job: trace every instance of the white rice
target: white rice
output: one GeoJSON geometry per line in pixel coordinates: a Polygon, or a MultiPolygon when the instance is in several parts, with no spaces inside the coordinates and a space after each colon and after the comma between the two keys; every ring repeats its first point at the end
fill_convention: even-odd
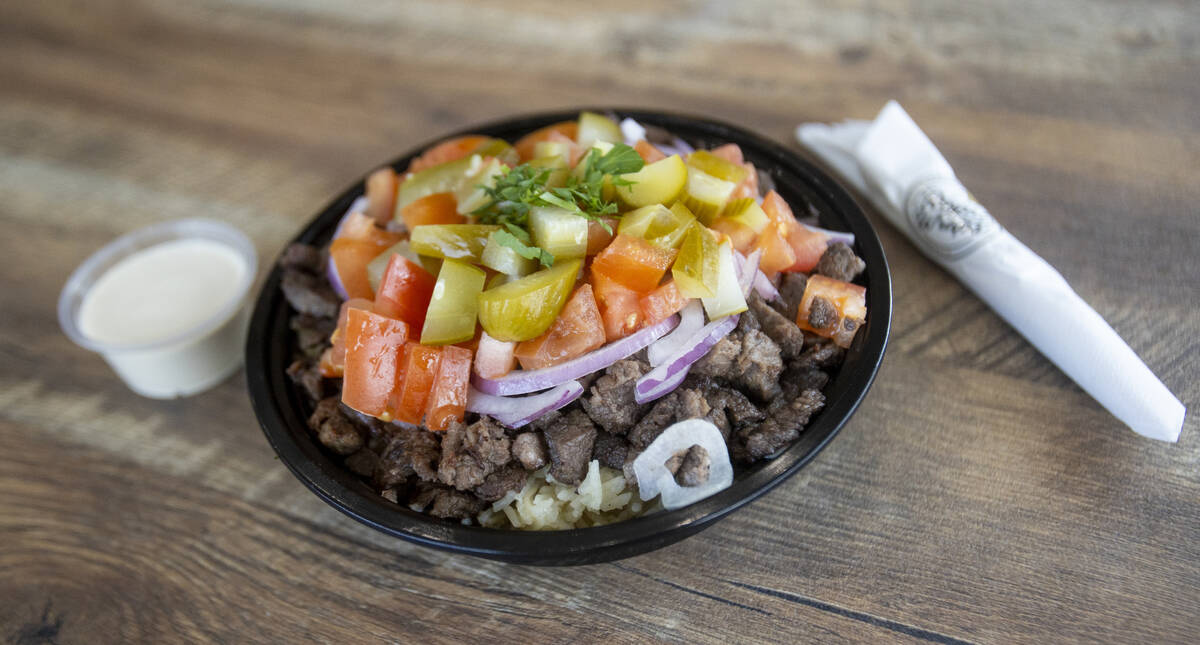
{"type": "Polygon", "coordinates": [[[558,483],[544,468],[531,474],[522,490],[511,492],[480,513],[477,519],[481,525],[496,528],[512,528],[528,530],[554,530],[589,527],[626,520],[661,508],[657,498],[648,502],[641,501],[634,487],[628,485],[621,471],[602,466],[594,459],[589,465],[587,475],[577,487],[558,483]]]}

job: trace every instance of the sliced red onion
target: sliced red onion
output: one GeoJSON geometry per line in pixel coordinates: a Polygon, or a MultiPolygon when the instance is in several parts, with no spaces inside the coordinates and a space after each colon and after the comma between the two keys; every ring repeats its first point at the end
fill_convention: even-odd
{"type": "MultiPolygon", "coordinates": [[[[777,299],[780,295],[777,289],[761,270],[757,268],[761,258],[761,250],[757,249],[751,254],[753,258],[758,253],[758,257],[755,261],[755,270],[749,277],[752,287],[764,300],[771,301],[777,299]]],[[[744,284],[741,279],[746,276],[743,268],[750,259],[735,251],[734,256],[739,272],[739,284],[744,284]]],[[[744,295],[748,297],[749,290],[743,287],[744,295]]]]}
{"type": "Polygon", "coordinates": [[[754,290],[766,301],[774,301],[780,297],[780,293],[773,283],[772,283],[761,270],[756,272],[753,283],[754,290]]]}
{"type": "Polygon", "coordinates": [[[626,117],[618,124],[625,144],[632,146],[638,141],[646,139],[646,129],[638,122],[630,118],[626,117]]]}
{"type": "Polygon", "coordinates": [[[340,299],[344,301],[348,299],[348,294],[341,280],[334,261],[332,257],[329,257],[326,262],[326,275],[331,286],[340,299]]]}
{"type": "Polygon", "coordinates": [[[842,242],[849,246],[853,247],[855,240],[854,234],[847,232],[830,230],[801,222],[804,226],[810,230],[822,233],[829,237],[829,243],[842,242]]]}
{"type": "Polygon", "coordinates": [[[682,382],[683,378],[678,376],[680,372],[686,372],[690,366],[708,353],[719,340],[730,333],[737,326],[739,315],[728,315],[706,325],[662,363],[640,378],[635,384],[635,399],[637,403],[642,404],[656,399],[670,392],[682,382]]]}
{"type": "Polygon", "coordinates": [[[740,253],[736,253],[735,258],[739,275],[738,276],[738,282],[744,298],[749,296],[754,280],[758,273],[758,269],[762,253],[760,249],[756,249],[747,257],[742,257],[740,253]]]}
{"type": "Polygon", "coordinates": [[[570,380],[552,389],[535,395],[520,397],[508,397],[486,394],[472,387],[469,390],[466,410],[491,417],[501,424],[511,428],[519,428],[539,418],[572,402],[583,393],[584,388],[578,381],[570,380]]]}
{"type": "Polygon", "coordinates": [[[733,480],[733,471],[725,441],[717,427],[710,422],[700,419],[689,419],[672,425],[662,432],[633,462],[633,469],[641,499],[646,502],[660,495],[664,508],[674,510],[709,497],[729,487],[733,480]],[[666,462],[678,453],[689,450],[693,445],[699,445],[706,451],[710,460],[710,469],[707,481],[697,486],[681,486],[675,480],[674,476],[666,467],[666,462]]]}
{"type": "Polygon", "coordinates": [[[635,389],[635,400],[640,404],[653,401],[666,395],[678,388],[686,378],[690,370],[691,364],[686,364],[676,371],[668,374],[665,380],[659,383],[649,390],[643,393],[635,389]]]}
{"type": "Polygon", "coordinates": [[[532,370],[517,370],[499,378],[488,379],[473,373],[472,380],[474,386],[484,393],[500,396],[522,394],[549,389],[600,370],[643,349],[676,327],[679,321],[679,315],[672,316],[656,324],[638,331],[626,337],[603,346],[587,354],[551,367],[532,370]]]}
{"type": "Polygon", "coordinates": [[[702,302],[693,298],[680,312],[681,318],[679,325],[671,332],[647,347],[648,359],[651,366],[657,366],[661,364],[703,327],[705,323],[705,319],[702,302]]]}

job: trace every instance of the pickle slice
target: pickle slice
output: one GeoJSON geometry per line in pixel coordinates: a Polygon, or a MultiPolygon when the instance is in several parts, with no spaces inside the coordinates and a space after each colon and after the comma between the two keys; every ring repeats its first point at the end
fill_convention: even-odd
{"type": "Polygon", "coordinates": [[[648,240],[668,233],[675,229],[678,224],[676,217],[669,209],[660,204],[653,204],[635,210],[625,214],[621,219],[618,229],[618,233],[630,235],[648,240]]]}
{"type": "Polygon", "coordinates": [[[556,260],[579,258],[586,256],[588,235],[588,220],[570,211],[556,207],[535,207],[530,210],[528,218],[530,231],[534,244],[553,255],[556,260]]]}
{"type": "Polygon", "coordinates": [[[686,161],[687,165],[691,166],[720,179],[738,184],[747,176],[747,169],[743,166],[717,156],[706,150],[698,150],[689,154],[686,161]]]}
{"type": "Polygon", "coordinates": [[[748,227],[756,233],[761,233],[770,220],[762,208],[753,198],[743,198],[731,201],[726,205],[723,216],[748,227]]]}
{"type": "Polygon", "coordinates": [[[687,167],[686,191],[681,200],[695,215],[702,223],[707,224],[721,212],[736,186],[733,182],[722,180],[694,167],[687,167]]]}
{"type": "Polygon", "coordinates": [[[462,262],[448,260],[443,263],[436,280],[422,330],[420,342],[426,345],[443,345],[469,340],[474,336],[478,307],[478,297],[483,289],[486,275],[483,270],[462,262]]]}
{"type": "Polygon", "coordinates": [[[496,241],[497,232],[493,232],[489,236],[481,255],[481,264],[502,274],[519,277],[527,275],[535,270],[537,266],[537,261],[522,256],[513,249],[496,241]]]}
{"type": "Polygon", "coordinates": [[[456,224],[454,225],[426,225],[414,227],[410,234],[409,242],[411,249],[420,255],[446,259],[459,260],[475,263],[479,262],[488,238],[491,233],[499,229],[498,225],[489,225],[456,224]]]}
{"type": "Polygon", "coordinates": [[[680,247],[678,255],[672,268],[673,277],[681,295],[688,298],[709,298],[714,296],[718,287],[719,255],[719,247],[713,235],[704,227],[694,222],[689,228],[680,247]]]}
{"type": "Polygon", "coordinates": [[[496,178],[504,173],[505,166],[497,159],[489,158],[470,174],[466,178],[455,193],[458,214],[467,215],[488,204],[491,200],[485,189],[494,185],[496,178]]]}
{"type": "Polygon", "coordinates": [[[577,259],[558,263],[551,267],[514,281],[487,290],[478,295],[478,318],[485,331],[496,340],[519,342],[532,339],[544,333],[553,323],[561,311],[574,286],[578,274],[582,266],[582,260],[577,259]]]}
{"type": "Polygon", "coordinates": [[[616,192],[623,203],[632,208],[638,208],[655,204],[670,204],[676,201],[684,190],[688,180],[688,170],[682,159],[677,154],[644,166],[640,171],[621,176],[633,184],[617,187],[616,192]]]}
{"type": "Polygon", "coordinates": [[[584,111],[580,113],[576,138],[577,143],[586,148],[591,146],[597,141],[617,143],[623,140],[619,126],[609,118],[596,113],[584,111]]]}
{"type": "Polygon", "coordinates": [[[468,157],[445,163],[422,170],[411,175],[400,184],[394,209],[395,219],[400,220],[400,214],[404,207],[416,200],[434,193],[457,191],[482,164],[482,157],[473,155],[468,157]]]}

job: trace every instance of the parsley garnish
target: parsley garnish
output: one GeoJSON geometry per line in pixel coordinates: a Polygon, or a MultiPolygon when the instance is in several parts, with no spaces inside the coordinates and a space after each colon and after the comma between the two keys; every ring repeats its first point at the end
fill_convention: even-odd
{"type": "Polygon", "coordinates": [[[527,163],[516,166],[497,178],[493,187],[483,187],[491,202],[472,212],[480,223],[501,225],[505,228],[497,234],[495,239],[527,259],[537,259],[544,266],[553,266],[553,256],[544,250],[534,246],[527,230],[529,209],[538,206],[551,206],[568,210],[588,219],[601,222],[606,231],[612,233],[611,228],[602,218],[617,214],[617,203],[603,199],[604,180],[608,176],[613,185],[626,186],[633,183],[619,176],[641,170],[644,165],[642,158],[631,146],[616,144],[605,154],[594,148],[590,150],[582,177],[570,176],[566,186],[550,188],[545,185],[551,174],[550,170],[536,168],[527,163]]]}

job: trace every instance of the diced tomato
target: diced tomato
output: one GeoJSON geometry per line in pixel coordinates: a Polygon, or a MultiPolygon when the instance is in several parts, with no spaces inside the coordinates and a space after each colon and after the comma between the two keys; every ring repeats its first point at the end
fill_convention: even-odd
{"type": "Polygon", "coordinates": [[[789,230],[787,240],[796,257],[796,262],[783,271],[790,272],[802,272],[807,273],[814,270],[829,244],[829,237],[824,233],[812,230],[798,223],[789,230]]]}
{"type": "Polygon", "coordinates": [[[389,405],[400,369],[400,350],[406,343],[410,331],[405,323],[358,308],[350,308],[347,315],[345,364],[343,377],[342,402],[361,413],[387,419],[389,405]]]}
{"type": "Polygon", "coordinates": [[[849,347],[855,335],[864,322],[867,311],[865,301],[866,288],[820,275],[813,275],[808,278],[797,315],[797,324],[800,328],[831,339],[838,345],[845,348],[849,347]],[[813,301],[818,297],[824,299],[834,307],[835,313],[826,324],[819,328],[814,327],[810,322],[813,301]]]}
{"type": "Polygon", "coordinates": [[[591,278],[594,294],[604,325],[606,341],[610,342],[625,337],[640,328],[643,318],[639,305],[640,294],[599,273],[592,271],[591,278]]]}
{"type": "Polygon", "coordinates": [[[686,306],[689,300],[680,293],[674,281],[670,280],[644,296],[639,301],[639,305],[644,317],[645,325],[653,325],[678,312],[686,306]]]}
{"type": "Polygon", "coordinates": [[[432,388],[436,379],[442,348],[422,345],[416,342],[409,342],[404,345],[401,360],[402,370],[396,383],[392,404],[394,418],[407,423],[420,424],[424,415],[432,388]]]}
{"type": "Polygon", "coordinates": [[[730,199],[755,198],[759,197],[759,189],[758,174],[754,165],[750,163],[744,163],[743,166],[746,169],[747,173],[744,179],[736,185],[730,199]]]}
{"type": "Polygon", "coordinates": [[[517,141],[514,145],[521,162],[530,161],[533,157],[535,147],[537,143],[550,140],[552,134],[556,133],[574,142],[578,129],[578,122],[573,120],[561,122],[547,126],[526,135],[517,141]]]}
{"type": "Polygon", "coordinates": [[[400,215],[406,227],[410,231],[417,226],[424,225],[451,224],[466,224],[466,218],[457,212],[457,203],[453,193],[446,193],[435,193],[415,200],[407,205],[401,210],[400,215]]]}
{"type": "Polygon", "coordinates": [[[759,268],[769,278],[773,278],[781,271],[795,264],[795,253],[786,240],[786,229],[774,222],[770,222],[759,235],[753,248],[762,251],[759,268]]]}
{"type": "Polygon", "coordinates": [[[724,217],[718,217],[711,222],[710,228],[729,237],[734,248],[744,254],[748,254],[753,246],[756,238],[754,230],[740,222],[724,217]]]}
{"type": "Polygon", "coordinates": [[[425,424],[428,429],[436,431],[445,431],[453,421],[460,421],[464,419],[471,369],[472,351],[451,345],[442,347],[435,380],[428,398],[428,402],[425,414],[425,424]]]}
{"type": "Polygon", "coordinates": [[[515,351],[516,343],[509,341],[501,341],[491,337],[486,332],[482,332],[475,351],[474,370],[480,377],[492,379],[497,378],[510,372],[516,366],[515,351]]]}
{"type": "Polygon", "coordinates": [[[373,243],[354,239],[338,238],[330,246],[330,259],[349,298],[373,299],[374,294],[367,275],[366,265],[387,247],[381,248],[373,243]]]}
{"type": "Polygon", "coordinates": [[[771,220],[785,231],[784,238],[792,249],[795,258],[793,263],[780,270],[788,272],[812,272],[828,245],[828,236],[818,231],[814,231],[803,226],[796,220],[790,207],[777,192],[772,191],[763,199],[763,210],[771,220]]]}
{"type": "Polygon", "coordinates": [[[436,281],[435,277],[423,268],[397,252],[390,259],[380,282],[374,301],[374,312],[406,322],[416,337],[420,337],[429,304],[436,281]]]}
{"type": "Polygon", "coordinates": [[[424,151],[422,155],[412,161],[407,172],[411,173],[466,157],[477,149],[491,138],[481,135],[467,135],[443,141],[424,151]]]}
{"type": "Polygon", "coordinates": [[[609,230],[605,230],[604,226],[598,220],[589,220],[588,225],[587,250],[586,252],[589,256],[597,254],[611,243],[618,227],[618,221],[613,218],[605,218],[604,222],[608,224],[609,230]]]}
{"type": "Polygon", "coordinates": [[[713,155],[732,163],[740,165],[744,163],[744,157],[739,145],[735,143],[728,143],[710,150],[713,155]]]}
{"type": "Polygon", "coordinates": [[[611,243],[595,257],[592,266],[593,272],[600,273],[630,289],[645,294],[658,286],[665,272],[671,265],[677,253],[675,249],[663,248],[637,237],[620,234],[611,243]]]}
{"type": "Polygon", "coordinates": [[[368,312],[373,312],[374,303],[370,300],[362,298],[352,298],[343,302],[340,309],[336,328],[330,337],[331,347],[327,348],[320,358],[319,367],[322,376],[329,378],[343,376],[346,351],[346,333],[349,311],[353,309],[361,309],[368,312]]]}
{"type": "Polygon", "coordinates": [[[330,256],[339,278],[347,292],[349,298],[373,298],[373,291],[368,280],[366,268],[368,263],[383,251],[400,240],[402,235],[387,231],[375,225],[375,220],[363,213],[354,213],[342,223],[336,238],[330,246],[330,256]]]}
{"type": "Polygon", "coordinates": [[[652,144],[645,140],[640,140],[635,143],[634,148],[642,158],[645,163],[648,164],[667,158],[665,154],[652,144]]]}
{"type": "Polygon", "coordinates": [[[376,225],[376,221],[365,213],[355,212],[346,218],[341,224],[336,235],[337,239],[346,239],[370,243],[382,249],[389,247],[402,239],[402,234],[388,231],[376,225]]]}
{"type": "Polygon", "coordinates": [[[582,355],[603,345],[606,339],[604,325],[590,285],[584,283],[576,289],[548,331],[537,338],[522,342],[516,346],[515,355],[524,369],[537,369],[552,366],[582,355]]]}
{"type": "Polygon", "coordinates": [[[398,187],[398,178],[394,169],[389,166],[377,170],[370,174],[366,181],[366,196],[368,200],[366,214],[374,220],[376,224],[382,226],[392,219],[398,187]]]}

